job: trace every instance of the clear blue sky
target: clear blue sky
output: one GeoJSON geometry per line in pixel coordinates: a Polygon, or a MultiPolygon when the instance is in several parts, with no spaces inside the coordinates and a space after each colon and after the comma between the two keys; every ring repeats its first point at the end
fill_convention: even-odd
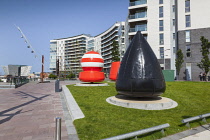
{"type": "MultiPolygon", "coordinates": [[[[32,72],[41,72],[41,55],[45,55],[45,71],[49,71],[49,41],[53,39],[69,37],[85,33],[86,34],[90,34],[93,36],[97,35],[103,32],[113,25],[117,21],[125,21],[128,14],[128,8],[129,0],[0,0],[0,66],[5,65],[11,64],[24,65],[28,65],[32,66],[32,72]],[[40,58],[35,58],[30,49],[28,49],[26,44],[22,38],[20,33],[14,25],[14,24],[20,27],[23,32],[36,52],[40,58]]],[[[0,67],[0,74],[3,74],[3,70],[0,67]]]]}

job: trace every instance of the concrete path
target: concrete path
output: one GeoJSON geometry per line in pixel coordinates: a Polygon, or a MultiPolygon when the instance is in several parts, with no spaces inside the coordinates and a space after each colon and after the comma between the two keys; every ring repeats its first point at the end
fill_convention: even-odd
{"type": "Polygon", "coordinates": [[[160,140],[210,140],[210,124],[206,124],[195,128],[190,129],[176,134],[172,135],[159,139],[160,140]]]}
{"type": "MultiPolygon", "coordinates": [[[[59,93],[54,93],[54,81],[49,83],[29,83],[15,89],[0,89],[0,140],[54,140],[55,130],[55,118],[58,117],[64,118],[62,121],[62,140],[67,140],[71,139],[68,134],[67,127],[66,127],[64,113],[62,105],[63,104],[59,93]]],[[[71,82],[61,82],[61,84],[69,84],[77,82],[71,82]]],[[[72,139],[76,139],[75,137],[72,139]]]]}

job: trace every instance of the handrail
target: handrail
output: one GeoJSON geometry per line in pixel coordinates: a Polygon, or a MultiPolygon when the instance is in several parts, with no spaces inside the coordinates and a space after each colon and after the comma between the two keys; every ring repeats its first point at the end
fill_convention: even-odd
{"type": "Polygon", "coordinates": [[[186,126],[190,128],[190,126],[189,122],[194,121],[200,119],[202,119],[203,122],[207,123],[206,120],[207,117],[210,117],[210,113],[206,113],[208,114],[204,114],[192,117],[184,119],[180,122],[185,123],[186,123],[186,126]]]}
{"type": "Polygon", "coordinates": [[[161,130],[161,131],[164,135],[164,128],[166,128],[170,126],[168,123],[164,124],[148,128],[132,132],[116,136],[104,139],[101,140],[120,140],[129,138],[137,136],[143,134],[159,130],[161,130]]]}

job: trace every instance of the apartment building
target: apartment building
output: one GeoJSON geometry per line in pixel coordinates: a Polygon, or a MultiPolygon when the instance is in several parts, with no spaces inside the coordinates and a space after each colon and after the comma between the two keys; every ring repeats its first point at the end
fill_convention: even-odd
{"type": "Polygon", "coordinates": [[[91,42],[90,43],[91,37],[90,35],[82,34],[81,35],[69,37],[67,38],[62,38],[58,39],[50,40],[50,70],[55,73],[56,71],[56,61],[59,60],[59,71],[67,71],[65,70],[71,71],[76,74],[78,74],[79,71],[81,71],[80,62],[80,60],[86,51],[91,48],[91,42]],[[90,45],[88,45],[88,41],[89,43],[90,45]],[[90,47],[86,47],[89,46],[90,46],[90,47]]]}
{"type": "Polygon", "coordinates": [[[77,74],[81,71],[80,60],[84,54],[86,52],[91,51],[95,51],[99,52],[102,56],[104,60],[104,72],[108,74],[111,66],[111,60],[112,42],[115,40],[119,42],[119,49],[121,56],[122,57],[125,51],[124,30],[124,28],[125,22],[117,22],[108,29],[102,33],[94,37],[93,36],[84,34],[76,36],[65,38],[50,40],[50,70],[55,73],[56,71],[56,61],[59,60],[59,71],[71,71],[76,74],[77,74]]]}
{"type": "Polygon", "coordinates": [[[125,52],[125,22],[117,22],[108,29],[99,35],[95,37],[96,39],[99,38],[98,40],[100,40],[99,43],[100,44],[99,49],[104,60],[104,72],[108,74],[109,73],[112,61],[112,54],[111,56],[112,50],[112,44],[114,40],[118,42],[119,43],[119,47],[120,57],[122,58],[125,52]]]}
{"type": "Polygon", "coordinates": [[[198,63],[201,61],[202,55],[200,51],[201,45],[200,37],[203,36],[209,40],[210,42],[210,8],[209,10],[210,1],[208,0],[201,0],[203,1],[195,0],[179,0],[177,1],[178,13],[178,48],[181,49],[184,55],[184,61],[182,69],[181,68],[179,79],[188,80],[199,80],[199,76],[198,76],[200,72],[204,72],[197,66],[197,62],[198,63]]]}
{"type": "Polygon", "coordinates": [[[174,50],[175,46],[175,27],[174,20],[175,16],[174,5],[174,1],[172,0],[130,0],[129,7],[128,6],[129,13],[126,24],[126,46],[128,47],[132,39],[136,33],[138,31],[142,31],[141,32],[152,48],[158,59],[163,70],[164,69],[170,69],[174,70],[175,68],[175,64],[174,60],[175,56],[174,50]]]}
{"type": "Polygon", "coordinates": [[[198,76],[200,72],[204,72],[197,66],[201,59],[201,55],[200,51],[201,45],[200,37],[203,36],[210,40],[210,17],[209,19],[210,12],[209,7],[210,1],[206,0],[201,1],[197,0],[131,0],[128,8],[129,12],[126,24],[126,46],[127,48],[130,42],[137,31],[141,31],[144,37],[145,37],[152,48],[158,59],[162,68],[168,70],[168,69],[176,71],[175,65],[176,51],[177,49],[181,49],[184,55],[184,61],[183,66],[180,73],[179,80],[199,80],[198,76]],[[176,36],[178,40],[175,42],[176,36]],[[175,13],[178,17],[176,19],[175,13]],[[177,27],[175,32],[175,26],[177,27]],[[177,42],[177,45],[175,44],[177,42]]]}

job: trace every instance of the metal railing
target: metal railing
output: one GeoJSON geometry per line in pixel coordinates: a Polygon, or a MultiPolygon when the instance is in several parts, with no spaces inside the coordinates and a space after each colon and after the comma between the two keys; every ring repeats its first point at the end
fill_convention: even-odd
{"type": "Polygon", "coordinates": [[[185,123],[186,123],[186,126],[190,128],[190,126],[189,122],[196,121],[194,120],[203,119],[201,120],[205,123],[207,123],[206,118],[209,117],[210,117],[210,113],[206,113],[208,114],[204,114],[192,117],[184,119],[180,122],[185,123]]]}
{"type": "Polygon", "coordinates": [[[116,136],[104,139],[101,140],[120,140],[130,138],[143,134],[155,131],[161,130],[162,134],[164,134],[164,128],[166,128],[170,126],[167,122],[166,124],[164,124],[148,128],[132,132],[116,136]]]}
{"type": "Polygon", "coordinates": [[[147,4],[147,0],[136,0],[138,1],[131,2],[130,1],[129,6],[133,6],[140,5],[147,4]]]}
{"type": "Polygon", "coordinates": [[[12,77],[14,78],[9,78],[8,81],[10,84],[11,85],[15,85],[15,87],[18,87],[29,82],[29,79],[28,79],[24,77],[12,77]]]}

